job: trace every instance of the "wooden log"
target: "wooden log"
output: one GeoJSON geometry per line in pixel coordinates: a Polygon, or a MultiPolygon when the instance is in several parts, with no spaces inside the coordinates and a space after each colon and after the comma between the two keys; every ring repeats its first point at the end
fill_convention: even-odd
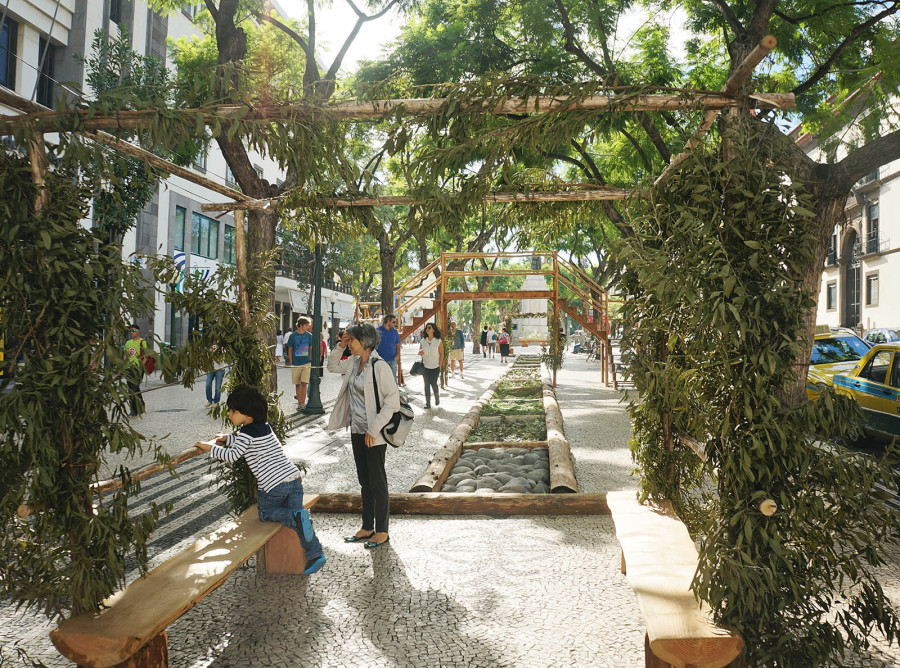
{"type": "Polygon", "coordinates": [[[248,277],[247,258],[244,224],[244,211],[236,212],[234,217],[235,219],[235,251],[238,279],[240,319],[241,327],[246,329],[250,324],[250,306],[248,289],[247,284],[248,277]]]}
{"type": "MultiPolygon", "coordinates": [[[[751,97],[727,95],[720,92],[696,91],[690,97],[680,94],[636,95],[632,94],[596,95],[583,97],[555,96],[507,99],[503,102],[486,107],[482,101],[474,101],[481,113],[498,115],[579,111],[633,112],[638,111],[668,111],[702,109],[721,109],[749,102],[755,108],[792,109],[796,104],[792,93],[759,93],[751,97]]],[[[448,100],[440,98],[419,98],[361,102],[346,102],[320,106],[300,104],[256,105],[217,105],[199,109],[179,110],[178,115],[192,125],[198,117],[205,125],[224,124],[233,119],[246,123],[299,122],[307,123],[331,119],[357,119],[385,117],[401,111],[413,115],[434,115],[443,109],[448,100]]],[[[24,123],[33,123],[42,132],[146,129],[155,123],[160,114],[157,109],[135,110],[115,110],[104,114],[88,109],[31,112],[20,116],[0,115],[0,134],[11,134],[24,123]]]]}
{"type": "Polygon", "coordinates": [[[42,135],[37,135],[36,137],[27,141],[27,149],[32,176],[32,180],[37,190],[37,194],[33,206],[34,212],[39,215],[50,203],[50,192],[45,185],[45,175],[48,168],[48,164],[44,142],[42,135]]]}
{"type": "Polygon", "coordinates": [[[432,460],[423,473],[412,487],[409,492],[432,492],[439,491],[444,483],[462,451],[462,446],[471,431],[478,423],[482,406],[491,399],[503,376],[491,384],[470,409],[459,425],[454,430],[443,446],[436,452],[432,460]]]}
{"type": "Polygon", "coordinates": [[[512,415],[488,416],[481,416],[480,422],[491,423],[533,421],[545,419],[545,416],[540,414],[514,414],[512,415]]]}
{"type": "Polygon", "coordinates": [[[550,488],[552,493],[578,493],[578,488],[570,446],[564,435],[563,421],[551,380],[548,375],[544,372],[542,380],[550,470],[550,488]]]}
{"type": "Polygon", "coordinates": [[[528,441],[524,442],[467,442],[463,444],[463,450],[471,450],[485,448],[510,448],[512,447],[530,449],[541,448],[547,448],[547,441],[528,441]]]}
{"type": "MultiPolygon", "coordinates": [[[[464,493],[427,492],[423,493],[398,493],[390,495],[390,510],[392,514],[414,515],[596,515],[609,513],[605,493],[577,494],[527,494],[507,493],[487,495],[464,493]]],[[[361,513],[361,495],[349,493],[323,493],[317,495],[309,508],[317,513],[361,513]]]]}

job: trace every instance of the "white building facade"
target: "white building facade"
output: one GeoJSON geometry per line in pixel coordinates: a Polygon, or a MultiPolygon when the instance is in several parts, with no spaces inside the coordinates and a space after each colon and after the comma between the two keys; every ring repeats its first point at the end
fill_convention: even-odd
{"type": "MultiPolygon", "coordinates": [[[[900,205],[900,159],[881,167],[864,178],[854,186],[845,208],[846,224],[838,224],[833,231],[823,272],[818,302],[817,323],[856,329],[861,333],[868,329],[900,327],[900,205]]],[[[814,136],[806,135],[798,139],[799,146],[816,161],[823,161],[824,157],[814,136]]]]}
{"type": "MultiPolygon", "coordinates": [[[[0,85],[20,96],[50,108],[67,87],[87,91],[84,66],[72,56],[89,56],[95,30],[102,29],[109,35],[117,35],[120,26],[128,30],[135,53],[156,57],[170,69],[174,67],[167,55],[167,39],[202,35],[191,20],[199,5],[188,11],[162,16],[151,10],[143,0],[13,0],[0,5],[0,85]]],[[[172,176],[162,183],[123,240],[123,253],[168,254],[182,267],[185,276],[213,274],[222,263],[235,263],[234,219],[230,213],[218,218],[201,213],[202,203],[225,201],[226,197],[180,177],[172,176]]],[[[158,293],[154,315],[140,323],[144,332],[174,346],[184,343],[193,324],[189,315],[177,312],[158,293]]],[[[282,272],[276,287],[276,316],[282,329],[307,309],[295,295],[307,292],[304,283],[288,272],[282,272]]],[[[232,187],[237,187],[218,146],[213,141],[204,155],[198,157],[191,169],[204,177],[232,187]]],[[[251,153],[251,159],[258,173],[274,184],[284,178],[276,162],[251,153]]],[[[344,304],[352,298],[345,294],[334,296],[335,290],[327,290],[323,299],[323,318],[328,318],[331,299],[339,304],[339,314],[347,320],[353,308],[344,304]]],[[[19,111],[0,105],[0,113],[15,114],[19,111]]]]}

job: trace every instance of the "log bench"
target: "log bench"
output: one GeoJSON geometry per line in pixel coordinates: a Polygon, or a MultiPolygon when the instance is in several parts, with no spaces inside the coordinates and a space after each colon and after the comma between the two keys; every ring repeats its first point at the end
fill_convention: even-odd
{"type": "MultiPolygon", "coordinates": [[[[83,614],[69,619],[50,633],[51,640],[59,652],[80,666],[99,668],[118,666],[133,668],[160,668],[168,665],[166,627],[222,584],[240,566],[256,552],[258,572],[300,574],[306,566],[305,554],[295,531],[278,523],[260,521],[255,504],[237,518],[170,559],[104,601],[100,612],[83,614]]],[[[308,508],[316,499],[311,494],[305,501],[308,508]]]]}
{"type": "Polygon", "coordinates": [[[622,569],[634,591],[646,624],[645,645],[645,664],[646,668],[686,667],[717,668],[727,666],[737,659],[744,646],[743,640],[736,632],[716,626],[711,620],[709,608],[697,600],[690,588],[699,560],[695,544],[684,525],[670,508],[660,508],[639,504],[634,490],[607,493],[607,503],[612,515],[622,552],[622,569]]]}

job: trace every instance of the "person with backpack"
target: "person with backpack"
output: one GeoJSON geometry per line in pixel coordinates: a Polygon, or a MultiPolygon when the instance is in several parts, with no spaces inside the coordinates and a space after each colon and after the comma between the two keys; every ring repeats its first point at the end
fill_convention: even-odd
{"type": "Polygon", "coordinates": [[[371,324],[365,323],[349,327],[344,334],[344,340],[328,355],[327,368],[331,373],[343,373],[343,381],[326,427],[330,431],[349,426],[353,454],[362,496],[362,526],[355,534],[344,537],[344,541],[350,543],[364,542],[365,549],[377,548],[389,541],[389,497],[385,463],[387,444],[381,432],[400,408],[400,397],[393,370],[376,352],[381,336],[371,324]],[[346,345],[352,351],[349,358],[342,360],[341,356],[346,345]]]}
{"type": "Polygon", "coordinates": [[[510,337],[505,327],[503,327],[499,336],[499,344],[501,359],[501,363],[507,363],[510,350],[510,337]]]}

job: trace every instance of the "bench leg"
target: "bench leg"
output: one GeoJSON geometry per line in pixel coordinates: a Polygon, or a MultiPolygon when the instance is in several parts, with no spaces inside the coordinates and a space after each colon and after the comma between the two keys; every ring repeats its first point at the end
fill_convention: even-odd
{"type": "Polygon", "coordinates": [[[140,650],[125,661],[116,665],[114,668],[168,668],[169,664],[168,659],[167,635],[165,630],[164,630],[154,638],[140,650]]]}
{"type": "Polygon", "coordinates": [[[648,635],[645,632],[645,668],[673,668],[673,665],[659,658],[652,652],[648,635]]]}
{"type": "Polygon", "coordinates": [[[298,536],[295,530],[284,527],[257,553],[257,569],[258,573],[281,574],[301,574],[306,567],[306,558],[298,536]]]}

